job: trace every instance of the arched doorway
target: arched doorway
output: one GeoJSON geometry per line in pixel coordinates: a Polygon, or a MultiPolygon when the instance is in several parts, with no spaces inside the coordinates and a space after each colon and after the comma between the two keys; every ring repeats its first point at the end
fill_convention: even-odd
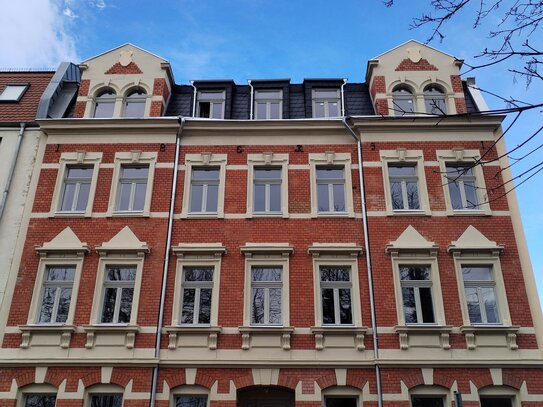
{"type": "Polygon", "coordinates": [[[253,387],[246,389],[238,390],[238,395],[237,393],[238,400],[237,407],[294,407],[295,403],[295,396],[294,391],[287,389],[273,386],[269,387],[260,386],[258,387],[253,387]]]}

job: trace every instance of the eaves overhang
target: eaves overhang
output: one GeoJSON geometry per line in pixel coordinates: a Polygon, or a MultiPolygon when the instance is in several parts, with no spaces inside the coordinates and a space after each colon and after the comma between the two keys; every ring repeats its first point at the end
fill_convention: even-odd
{"type": "Polygon", "coordinates": [[[116,134],[123,134],[127,133],[132,134],[150,133],[157,134],[175,134],[179,126],[179,122],[178,117],[160,117],[156,118],[134,118],[96,119],[92,118],[86,119],[77,118],[55,119],[50,119],[36,120],[43,132],[49,135],[56,134],[87,135],[98,134],[113,132],[116,134]]]}

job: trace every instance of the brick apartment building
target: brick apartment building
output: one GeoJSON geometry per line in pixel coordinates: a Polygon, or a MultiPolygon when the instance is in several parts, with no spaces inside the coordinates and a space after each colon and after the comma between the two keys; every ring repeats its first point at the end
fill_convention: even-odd
{"type": "Polygon", "coordinates": [[[0,355],[0,406],[148,406],[327,406],[452,406],[461,397],[464,406],[543,407],[543,322],[515,195],[504,195],[504,180],[510,179],[501,132],[502,116],[479,113],[488,109],[472,80],[460,80],[460,60],[411,40],[369,61],[364,83],[352,83],[342,79],[307,79],[296,85],[285,79],[250,80],[246,86],[229,81],[195,81],[188,85],[176,85],[168,61],[128,44],[81,63],[81,84],[68,118],[38,118],[41,133],[25,217],[28,228],[17,241],[21,256],[11,266],[2,314],[7,322],[2,333],[0,355]]]}

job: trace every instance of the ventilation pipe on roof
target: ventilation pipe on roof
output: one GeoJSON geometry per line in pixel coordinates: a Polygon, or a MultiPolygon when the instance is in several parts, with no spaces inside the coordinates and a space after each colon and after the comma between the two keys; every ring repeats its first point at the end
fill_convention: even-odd
{"type": "Polygon", "coordinates": [[[194,88],[193,97],[192,115],[192,117],[195,117],[196,109],[197,87],[196,89],[196,87],[193,80],[191,80],[190,83],[193,88],[194,88]]]}
{"type": "Polygon", "coordinates": [[[253,120],[254,110],[254,88],[252,85],[252,81],[248,79],[248,83],[251,89],[250,94],[250,120],[253,120]]]}
{"type": "Polygon", "coordinates": [[[344,91],[344,87],[349,79],[345,78],[343,80],[343,84],[342,84],[340,89],[341,95],[341,116],[344,117],[345,117],[345,108],[344,91]]]}
{"type": "Polygon", "coordinates": [[[26,124],[24,123],[20,123],[20,129],[16,144],[15,152],[11,163],[2,197],[2,200],[0,204],[0,218],[1,220],[7,202],[7,198],[12,180],[21,145],[24,132],[25,132],[26,124]]]}
{"type": "Polygon", "coordinates": [[[370,251],[369,237],[367,217],[367,211],[365,193],[363,170],[362,149],[362,142],[360,137],[358,136],[347,122],[345,115],[342,119],[343,124],[357,143],[358,166],[359,184],[362,214],[362,222],[364,238],[366,263],[367,270],[369,294],[373,342],[375,365],[375,371],[377,388],[378,406],[382,407],[383,403],[380,371],[379,362],[379,354],[375,305],[372,269],[370,251]]]}
{"type": "Polygon", "coordinates": [[[163,325],[166,292],[166,288],[170,259],[170,255],[173,227],[175,205],[175,201],[177,186],[178,169],[180,153],[180,147],[181,135],[186,119],[183,117],[179,117],[179,127],[176,136],[175,159],[173,169],[173,178],[172,182],[170,204],[168,220],[166,245],[164,259],[162,282],[157,329],[155,343],[155,353],[154,355],[156,364],[153,371],[152,385],[150,399],[150,407],[155,407],[157,390],[159,365],[160,361],[161,339],[161,333],[163,325]]]}

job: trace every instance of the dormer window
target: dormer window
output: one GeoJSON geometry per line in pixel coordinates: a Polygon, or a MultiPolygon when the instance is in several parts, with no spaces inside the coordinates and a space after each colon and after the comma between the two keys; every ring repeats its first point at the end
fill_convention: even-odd
{"type": "Polygon", "coordinates": [[[403,85],[395,87],[392,92],[393,104],[392,108],[395,116],[402,116],[412,114],[415,112],[415,107],[413,94],[411,90],[407,87],[403,85]]]}
{"type": "Polygon", "coordinates": [[[143,88],[137,88],[128,93],[125,99],[123,117],[143,117],[145,113],[146,99],[147,94],[143,88]]]}
{"type": "Polygon", "coordinates": [[[224,119],[225,91],[202,91],[198,93],[198,104],[197,117],[203,118],[220,119],[224,119]]]}
{"type": "Polygon", "coordinates": [[[313,89],[313,118],[322,118],[339,117],[341,109],[340,89],[313,89]]]}
{"type": "Polygon", "coordinates": [[[264,119],[282,119],[282,100],[283,98],[281,90],[257,90],[255,93],[255,119],[259,120],[264,119]]]}
{"type": "Polygon", "coordinates": [[[447,109],[446,105],[445,94],[441,87],[435,84],[429,84],[424,90],[424,99],[425,103],[426,113],[436,115],[447,115],[447,109]]]}
{"type": "Polygon", "coordinates": [[[109,118],[113,117],[114,110],[116,98],[116,94],[114,90],[110,88],[101,91],[95,99],[94,113],[93,116],[95,118],[109,118]]]}

